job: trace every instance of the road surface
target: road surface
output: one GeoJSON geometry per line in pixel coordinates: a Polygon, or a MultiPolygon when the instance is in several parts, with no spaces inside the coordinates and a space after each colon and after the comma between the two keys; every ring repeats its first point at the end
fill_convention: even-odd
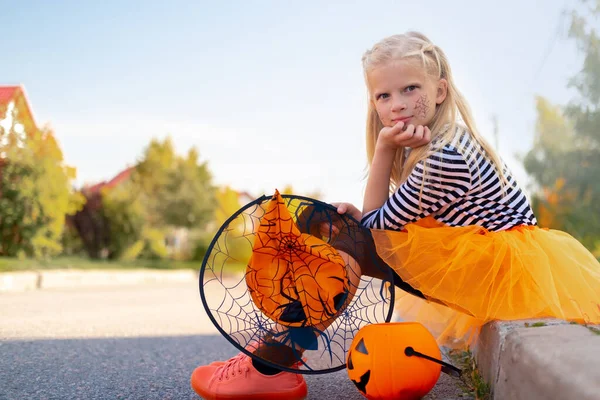
{"type": "MultiPolygon", "coordinates": [[[[202,307],[196,281],[188,284],[152,284],[95,288],[75,288],[66,290],[45,290],[0,294],[0,400],[43,399],[146,399],[199,399],[191,389],[189,383],[190,374],[196,366],[235,355],[238,351],[216,331],[202,307]]],[[[305,376],[310,390],[308,399],[330,400],[357,400],[364,399],[349,380],[344,370],[333,374],[305,376]]],[[[457,380],[443,375],[427,399],[445,400],[473,398],[464,394],[457,380]]]]}

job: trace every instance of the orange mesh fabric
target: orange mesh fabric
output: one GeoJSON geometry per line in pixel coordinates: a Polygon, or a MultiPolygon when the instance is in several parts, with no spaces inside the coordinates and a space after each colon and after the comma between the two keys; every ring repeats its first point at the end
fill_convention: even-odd
{"type": "Polygon", "coordinates": [[[549,317],[596,324],[600,323],[600,264],[587,249],[567,233],[535,227],[522,227],[500,232],[491,232],[479,226],[459,227],[446,227],[429,217],[418,223],[407,225],[405,231],[399,232],[394,231],[372,230],[378,253],[383,260],[394,268],[402,279],[429,298],[438,300],[447,307],[403,294],[397,300],[396,309],[402,319],[421,322],[436,335],[441,344],[453,347],[461,346],[473,340],[480,326],[489,321],[549,317]]]}

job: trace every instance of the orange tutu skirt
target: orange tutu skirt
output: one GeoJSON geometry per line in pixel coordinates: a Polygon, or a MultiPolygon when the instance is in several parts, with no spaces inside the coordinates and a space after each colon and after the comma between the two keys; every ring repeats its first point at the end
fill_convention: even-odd
{"type": "Polygon", "coordinates": [[[584,246],[567,233],[530,226],[521,226],[506,231],[492,232],[478,226],[452,227],[441,224],[430,216],[418,222],[407,225],[403,231],[372,230],[378,254],[388,265],[392,266],[403,280],[423,293],[429,300],[424,300],[405,293],[400,295],[396,303],[396,310],[401,319],[423,323],[437,338],[438,344],[454,348],[462,348],[472,343],[483,324],[493,320],[512,320],[550,317],[583,323],[600,324],[600,263],[584,246]]]}

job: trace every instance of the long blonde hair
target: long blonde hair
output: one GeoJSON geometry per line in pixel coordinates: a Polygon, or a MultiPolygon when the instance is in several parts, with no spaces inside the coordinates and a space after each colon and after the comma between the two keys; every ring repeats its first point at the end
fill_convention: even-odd
{"type": "MultiPolygon", "coordinates": [[[[362,60],[365,79],[368,87],[368,73],[375,68],[400,59],[408,59],[420,62],[428,74],[434,79],[445,79],[447,83],[447,95],[443,102],[437,106],[432,120],[429,125],[433,142],[438,149],[449,143],[454,139],[457,129],[457,118],[459,117],[473,138],[480,144],[489,160],[493,163],[500,175],[501,182],[505,182],[502,162],[492,146],[487,143],[477,130],[469,107],[466,101],[455,85],[448,59],[442,50],[431,42],[425,35],[417,32],[396,35],[385,38],[375,45],[363,55],[362,60]]],[[[425,159],[431,154],[432,145],[412,149],[406,161],[405,149],[401,147],[397,150],[390,178],[390,191],[396,190],[406,179],[418,162],[425,159]]],[[[383,127],[371,98],[368,109],[366,132],[366,143],[368,166],[370,166],[374,155],[376,141],[379,133],[383,127]]],[[[425,168],[423,183],[427,180],[427,168],[425,168]]]]}

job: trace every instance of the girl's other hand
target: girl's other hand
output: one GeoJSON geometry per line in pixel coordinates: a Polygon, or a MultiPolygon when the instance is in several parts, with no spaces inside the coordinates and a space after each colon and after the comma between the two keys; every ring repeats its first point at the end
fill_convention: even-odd
{"type": "MultiPolygon", "coordinates": [[[[349,203],[332,203],[333,206],[337,208],[338,214],[348,214],[359,222],[361,221],[362,217],[362,212],[358,208],[353,205],[349,203]]],[[[334,224],[324,223],[320,225],[320,234],[324,237],[330,237],[328,236],[334,237],[339,234],[339,228],[334,224]]]]}
{"type": "Polygon", "coordinates": [[[360,222],[362,218],[362,213],[358,208],[353,205],[349,203],[334,203],[332,204],[336,207],[339,214],[343,214],[347,213],[355,219],[360,222]]]}

